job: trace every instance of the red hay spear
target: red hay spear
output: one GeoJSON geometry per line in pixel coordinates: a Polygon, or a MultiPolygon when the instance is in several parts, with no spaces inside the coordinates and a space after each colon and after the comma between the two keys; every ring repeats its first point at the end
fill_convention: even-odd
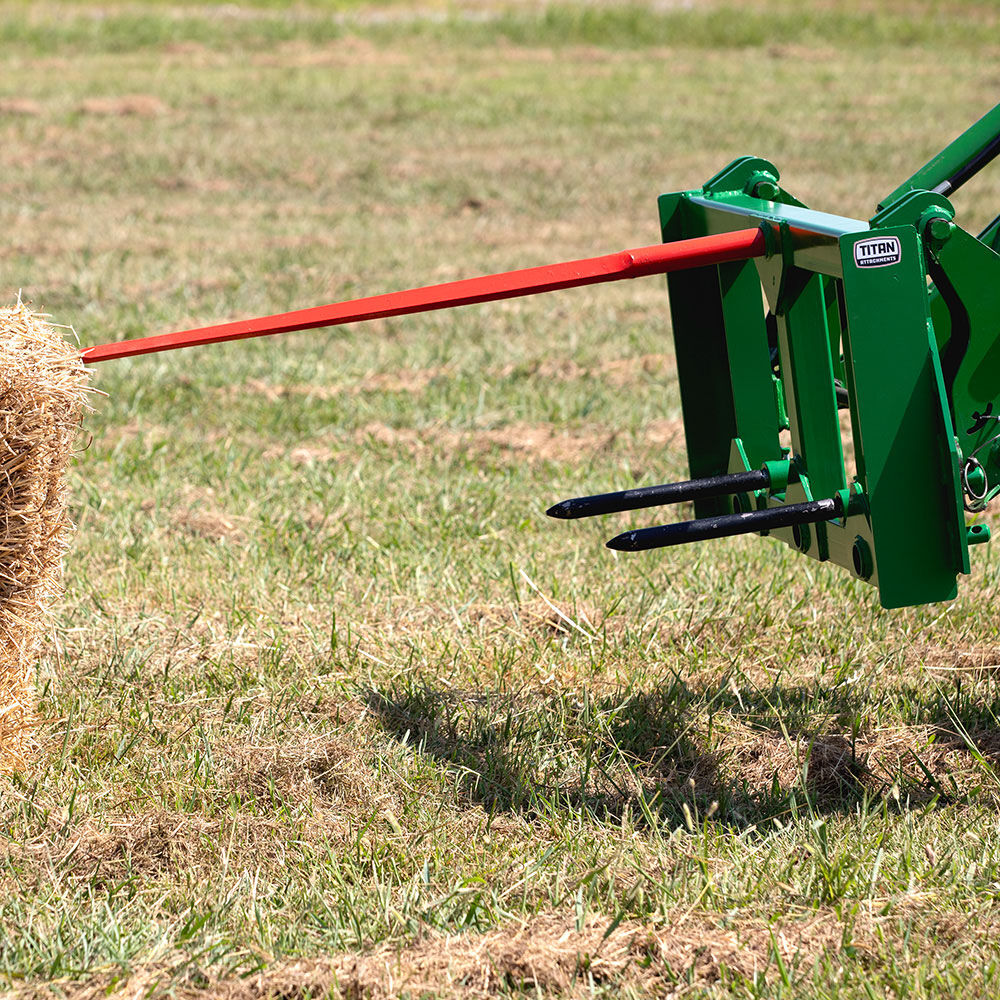
{"type": "Polygon", "coordinates": [[[765,236],[760,228],[737,231],[629,250],[597,257],[530,268],[384,294],[270,316],[95,346],[82,351],[82,360],[87,363],[210,344],[417,313],[661,273],[764,256],[766,252],[765,236]]]}

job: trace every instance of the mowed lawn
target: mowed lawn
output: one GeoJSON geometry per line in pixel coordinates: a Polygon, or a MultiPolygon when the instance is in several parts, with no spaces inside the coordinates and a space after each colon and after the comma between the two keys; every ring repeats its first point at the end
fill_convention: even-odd
{"type": "MultiPolygon", "coordinates": [[[[66,589],[39,667],[40,725],[34,759],[0,781],[0,994],[13,997],[430,996],[989,997],[1000,989],[1000,673],[1000,568],[994,546],[980,546],[955,603],[886,613],[869,587],[756,536],[627,557],[602,546],[617,531],[662,520],[657,512],[575,523],[547,520],[544,509],[563,497],[685,477],[686,467],[664,280],[650,278],[461,310],[101,364],[71,483],[78,534],[66,564],[66,589]]],[[[735,5],[350,4],[229,6],[17,4],[0,5],[0,298],[28,300],[90,345],[656,242],[656,195],[698,186],[735,157],[752,152],[775,161],[789,190],[814,208],[868,219],[880,199],[998,100],[1000,9],[995,2],[803,5],[767,0],[735,5]]],[[[961,224],[974,233],[1000,210],[1000,171],[994,166],[955,198],[961,224]]]]}

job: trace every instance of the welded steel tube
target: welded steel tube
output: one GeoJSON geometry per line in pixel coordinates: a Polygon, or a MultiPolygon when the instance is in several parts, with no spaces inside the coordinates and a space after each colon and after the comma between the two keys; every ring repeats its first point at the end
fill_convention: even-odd
{"type": "Polygon", "coordinates": [[[755,511],[710,517],[624,532],[606,542],[607,547],[622,551],[639,551],[729,536],[831,520],[842,516],[843,506],[839,498],[827,498],[818,500],[786,505],[755,511]]]}
{"type": "Polygon", "coordinates": [[[765,468],[737,473],[727,474],[564,500],[546,510],[548,516],[563,519],[572,519],[640,509],[767,488],[770,484],[770,474],[765,468]]]}
{"type": "Polygon", "coordinates": [[[178,332],[111,343],[84,349],[81,354],[84,364],[176,349],[405,315],[655,274],[764,256],[768,250],[763,229],[756,228],[639,248],[596,257],[519,270],[373,296],[303,310],[178,332]]]}

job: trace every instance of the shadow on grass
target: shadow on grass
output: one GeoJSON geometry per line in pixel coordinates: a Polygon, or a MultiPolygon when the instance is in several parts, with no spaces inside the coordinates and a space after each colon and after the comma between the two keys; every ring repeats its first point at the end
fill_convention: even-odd
{"type": "Polygon", "coordinates": [[[646,690],[620,691],[606,697],[551,695],[528,689],[518,692],[441,690],[421,685],[391,692],[368,691],[367,704],[387,732],[454,769],[461,793],[489,810],[511,810],[539,816],[560,809],[582,811],[599,818],[677,825],[708,817],[740,829],[806,809],[819,813],[843,812],[864,801],[883,800],[890,808],[943,803],[1000,793],[1000,738],[996,724],[1000,703],[953,702],[917,688],[897,695],[912,708],[912,724],[891,728],[868,724],[875,711],[864,689],[775,685],[766,691],[742,692],[727,682],[709,691],[693,689],[676,678],[646,690]]]}
{"type": "MultiPolygon", "coordinates": [[[[810,735],[776,725],[772,712],[770,728],[741,724],[736,738],[712,733],[712,716],[705,717],[703,697],[676,680],[645,691],[579,701],[528,691],[517,693],[455,691],[419,687],[391,693],[368,691],[367,703],[386,731],[455,770],[461,793],[490,810],[507,810],[541,815],[558,808],[582,811],[604,820],[689,824],[707,816],[742,828],[808,806],[821,812],[848,809],[871,790],[866,768],[849,736],[837,734],[810,735]]],[[[747,717],[764,717],[764,705],[731,705],[747,717]]]]}

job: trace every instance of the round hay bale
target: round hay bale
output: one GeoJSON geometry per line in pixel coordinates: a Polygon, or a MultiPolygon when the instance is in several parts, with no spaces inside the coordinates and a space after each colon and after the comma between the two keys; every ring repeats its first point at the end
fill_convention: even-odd
{"type": "Polygon", "coordinates": [[[89,374],[80,362],[79,351],[40,315],[31,312],[20,301],[12,308],[0,308],[0,772],[21,764],[30,746],[35,710],[33,684],[38,642],[61,592],[62,560],[70,535],[65,474],[87,399],[89,374]]]}

